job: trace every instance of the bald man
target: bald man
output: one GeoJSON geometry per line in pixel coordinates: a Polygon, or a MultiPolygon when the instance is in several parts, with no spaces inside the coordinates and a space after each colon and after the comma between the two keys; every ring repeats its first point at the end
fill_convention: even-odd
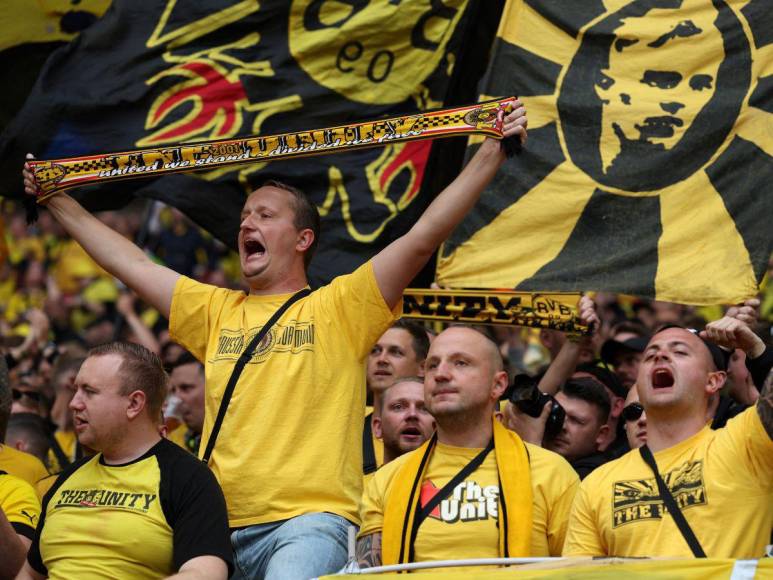
{"type": "Polygon", "coordinates": [[[405,454],[381,468],[368,483],[363,500],[362,515],[363,523],[357,547],[360,566],[466,558],[537,556],[554,556],[561,553],[568,515],[578,484],[578,477],[566,461],[556,454],[525,442],[494,419],[494,412],[509,381],[496,345],[478,331],[464,327],[452,327],[441,333],[431,344],[426,363],[424,391],[425,405],[436,421],[437,433],[420,448],[405,454]]]}

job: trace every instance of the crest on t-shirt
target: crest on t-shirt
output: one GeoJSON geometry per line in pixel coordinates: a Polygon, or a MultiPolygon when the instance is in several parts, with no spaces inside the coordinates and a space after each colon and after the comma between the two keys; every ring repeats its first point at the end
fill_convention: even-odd
{"type": "MultiPolygon", "coordinates": [[[[261,363],[267,359],[271,352],[287,352],[293,354],[305,351],[313,351],[315,339],[315,331],[314,322],[291,320],[284,325],[275,324],[257,346],[249,363],[261,363]]],[[[243,329],[220,329],[215,356],[208,362],[216,362],[224,360],[234,361],[238,359],[242,352],[260,330],[260,326],[248,329],[246,333],[243,329]]]]}
{"type": "MultiPolygon", "coordinates": [[[[619,481],[614,483],[612,522],[613,528],[633,522],[644,520],[661,519],[667,510],[660,496],[656,481],[654,478],[619,481]]],[[[663,478],[681,510],[708,503],[704,482],[702,461],[688,461],[677,468],[664,474],[663,478]]]]}
{"type": "MultiPolygon", "coordinates": [[[[496,520],[498,516],[498,507],[499,487],[495,485],[481,486],[472,480],[467,480],[456,486],[449,496],[441,501],[430,513],[428,517],[451,524],[461,521],[462,522],[485,520],[490,518],[496,520]]],[[[420,505],[423,507],[441,490],[428,478],[422,485],[420,495],[420,505]]]]}

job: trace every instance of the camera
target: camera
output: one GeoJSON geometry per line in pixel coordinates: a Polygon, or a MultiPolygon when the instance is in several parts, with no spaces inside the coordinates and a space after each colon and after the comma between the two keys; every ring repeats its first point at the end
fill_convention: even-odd
{"type": "Polygon", "coordinates": [[[551,408],[545,425],[544,440],[551,440],[560,432],[563,426],[566,414],[564,408],[557,402],[553,396],[541,392],[535,379],[527,375],[522,374],[514,377],[513,382],[509,389],[509,401],[522,412],[537,419],[541,414],[544,406],[550,400],[551,408]]]}

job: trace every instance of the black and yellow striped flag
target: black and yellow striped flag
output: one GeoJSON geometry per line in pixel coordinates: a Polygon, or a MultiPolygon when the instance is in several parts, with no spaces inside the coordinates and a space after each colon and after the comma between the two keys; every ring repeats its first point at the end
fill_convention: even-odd
{"type": "Polygon", "coordinates": [[[474,211],[446,242],[438,262],[438,283],[451,287],[505,287],[531,291],[603,290],[694,304],[730,303],[755,295],[773,250],[773,12],[769,0],[587,0],[568,3],[556,0],[507,0],[482,94],[519,94],[526,105],[530,121],[529,142],[523,154],[507,163],[474,211]]]}

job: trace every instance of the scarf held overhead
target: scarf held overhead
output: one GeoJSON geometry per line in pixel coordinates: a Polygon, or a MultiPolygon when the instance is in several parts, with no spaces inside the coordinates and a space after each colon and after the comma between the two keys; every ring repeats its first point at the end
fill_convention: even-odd
{"type": "MultiPolygon", "coordinates": [[[[530,553],[532,524],[532,492],[529,461],[525,445],[516,434],[508,430],[492,417],[493,427],[494,450],[500,484],[498,519],[500,557],[528,557],[530,553]]],[[[394,482],[386,501],[382,533],[382,559],[384,565],[408,563],[411,550],[411,532],[420,496],[419,491],[434,450],[437,437],[433,437],[421,447],[413,452],[394,478],[394,482]]],[[[460,545],[464,544],[464,538],[460,538],[460,545]]]]}
{"type": "Polygon", "coordinates": [[[413,140],[476,134],[502,139],[504,115],[511,110],[515,96],[468,106],[334,127],[267,136],[260,136],[231,140],[221,140],[158,148],[53,160],[34,160],[29,162],[40,189],[38,197],[39,202],[62,190],[77,186],[121,179],[155,176],[175,172],[192,171],[256,161],[268,161],[279,158],[306,156],[336,152],[349,149],[372,147],[413,140]]]}

